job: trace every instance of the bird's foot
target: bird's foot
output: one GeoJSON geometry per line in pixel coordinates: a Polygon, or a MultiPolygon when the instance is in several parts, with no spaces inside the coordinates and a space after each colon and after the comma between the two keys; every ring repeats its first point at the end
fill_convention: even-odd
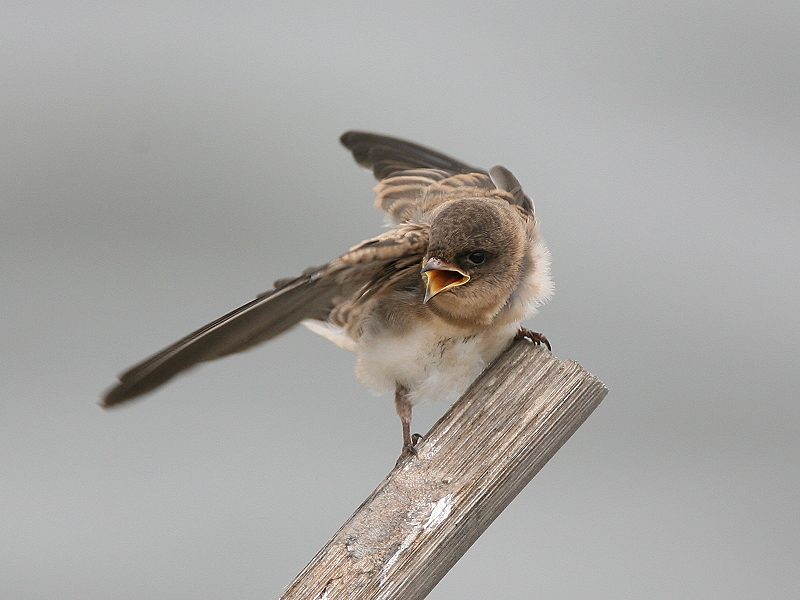
{"type": "Polygon", "coordinates": [[[549,351],[551,351],[551,346],[548,340],[544,334],[532,331],[528,329],[524,328],[520,328],[515,337],[515,340],[527,338],[533,343],[538,345],[542,344],[546,346],[549,351]]]}
{"type": "Polygon", "coordinates": [[[404,443],[403,448],[399,457],[397,460],[396,465],[397,467],[407,456],[415,456],[419,453],[416,447],[423,438],[421,434],[416,433],[410,436],[409,440],[404,443]]]}

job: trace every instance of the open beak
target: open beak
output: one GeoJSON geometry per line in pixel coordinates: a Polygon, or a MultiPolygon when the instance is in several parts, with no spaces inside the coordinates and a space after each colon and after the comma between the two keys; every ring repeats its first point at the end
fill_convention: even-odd
{"type": "Polygon", "coordinates": [[[451,264],[436,258],[430,258],[425,264],[421,271],[426,277],[426,292],[423,303],[427,303],[431,298],[440,293],[464,284],[468,282],[470,278],[466,273],[459,268],[451,264]]]}

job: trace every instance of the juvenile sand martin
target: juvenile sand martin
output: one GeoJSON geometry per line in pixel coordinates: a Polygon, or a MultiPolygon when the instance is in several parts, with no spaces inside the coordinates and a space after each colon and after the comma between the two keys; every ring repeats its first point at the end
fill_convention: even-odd
{"type": "Polygon", "coordinates": [[[533,204],[511,172],[498,165],[486,172],[414,143],[371,133],[350,131],[339,138],[360,165],[372,171],[377,180],[375,206],[387,213],[394,226],[380,235],[362,242],[337,258],[298,277],[275,281],[274,289],[201,328],[126,371],[102,399],[101,406],[110,407],[153,390],[196,364],[248,349],[274,337],[300,322],[356,356],[356,377],[376,394],[392,390],[403,431],[403,454],[414,454],[415,437],[410,432],[412,406],[430,399],[455,400],[492,361],[520,334],[550,347],[543,335],[519,328],[521,321],[537,312],[535,306],[551,296],[550,254],[540,236],[533,204]]]}

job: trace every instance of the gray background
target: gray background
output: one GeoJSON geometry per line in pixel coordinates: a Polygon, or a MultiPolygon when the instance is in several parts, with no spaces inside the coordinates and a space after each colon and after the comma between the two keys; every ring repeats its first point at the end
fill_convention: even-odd
{"type": "MultiPolygon", "coordinates": [[[[530,325],[550,336],[556,356],[578,360],[612,389],[605,402],[438,586],[431,598],[799,598],[800,280],[800,2],[788,1],[594,2],[295,2],[290,9],[268,3],[6,3],[0,14],[0,394],[0,588],[4,599],[274,598],[392,467],[400,446],[400,427],[389,398],[373,398],[352,376],[353,357],[302,329],[249,353],[205,366],[138,403],[107,413],[94,404],[117,372],[307,266],[320,264],[381,229],[382,216],[371,208],[373,182],[337,143],[337,135],[353,127],[407,137],[486,168],[499,162],[514,171],[536,203],[553,256],[557,295],[530,325]]],[[[418,411],[414,429],[425,431],[447,407],[435,404],[418,411]]]]}

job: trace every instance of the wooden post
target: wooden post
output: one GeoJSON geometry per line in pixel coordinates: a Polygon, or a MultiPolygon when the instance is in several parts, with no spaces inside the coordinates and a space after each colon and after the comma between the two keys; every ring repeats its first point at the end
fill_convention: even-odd
{"type": "Polygon", "coordinates": [[[544,349],[519,339],[475,381],[461,399],[438,421],[418,447],[418,455],[402,460],[288,587],[281,600],[412,600],[424,598],[481,534],[594,410],[608,391],[598,379],[573,361],[560,361],[544,349]]]}

